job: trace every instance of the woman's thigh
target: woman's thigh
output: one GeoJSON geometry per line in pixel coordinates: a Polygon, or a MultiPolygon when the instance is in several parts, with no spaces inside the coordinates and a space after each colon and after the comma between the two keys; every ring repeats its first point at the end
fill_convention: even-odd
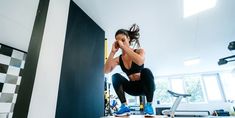
{"type": "Polygon", "coordinates": [[[130,81],[124,85],[123,84],[123,88],[125,92],[131,95],[136,96],[144,95],[143,85],[142,84],[140,81],[130,81]]]}

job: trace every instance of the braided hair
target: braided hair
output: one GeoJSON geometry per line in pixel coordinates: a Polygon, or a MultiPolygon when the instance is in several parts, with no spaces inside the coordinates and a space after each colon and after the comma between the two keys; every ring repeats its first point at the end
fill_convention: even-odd
{"type": "Polygon", "coordinates": [[[129,44],[132,45],[134,44],[135,47],[136,43],[138,47],[140,47],[139,38],[140,37],[139,30],[139,26],[135,24],[133,24],[130,28],[129,30],[124,29],[120,29],[116,32],[115,37],[119,34],[123,34],[130,38],[129,44]]]}

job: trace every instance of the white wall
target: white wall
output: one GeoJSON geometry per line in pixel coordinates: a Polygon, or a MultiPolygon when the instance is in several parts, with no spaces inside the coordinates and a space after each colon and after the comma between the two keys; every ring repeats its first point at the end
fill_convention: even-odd
{"type": "Polygon", "coordinates": [[[58,88],[59,84],[62,59],[64,45],[65,37],[67,22],[69,7],[70,0],[50,0],[44,33],[41,48],[35,80],[33,90],[29,111],[28,118],[54,118],[55,116],[57,100],[58,88]]]}

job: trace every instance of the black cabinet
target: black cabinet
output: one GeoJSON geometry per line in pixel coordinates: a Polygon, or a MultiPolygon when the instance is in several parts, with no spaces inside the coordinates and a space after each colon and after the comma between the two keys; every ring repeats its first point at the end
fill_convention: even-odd
{"type": "Polygon", "coordinates": [[[104,75],[103,71],[104,61],[104,31],[87,15],[73,2],[71,1],[70,5],[68,21],[66,34],[66,38],[64,48],[62,64],[60,81],[58,95],[57,107],[56,112],[56,118],[94,118],[98,117],[103,116],[104,110],[104,99],[103,95],[104,87],[104,75]]]}

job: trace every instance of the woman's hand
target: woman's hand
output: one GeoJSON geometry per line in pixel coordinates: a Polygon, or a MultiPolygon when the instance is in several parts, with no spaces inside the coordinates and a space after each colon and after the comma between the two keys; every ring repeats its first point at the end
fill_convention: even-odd
{"type": "Polygon", "coordinates": [[[119,45],[117,41],[115,41],[112,46],[112,52],[115,53],[118,51],[119,47],[119,45]]]}
{"type": "Polygon", "coordinates": [[[121,49],[124,45],[124,44],[122,40],[115,41],[118,43],[118,44],[121,49]]]}

